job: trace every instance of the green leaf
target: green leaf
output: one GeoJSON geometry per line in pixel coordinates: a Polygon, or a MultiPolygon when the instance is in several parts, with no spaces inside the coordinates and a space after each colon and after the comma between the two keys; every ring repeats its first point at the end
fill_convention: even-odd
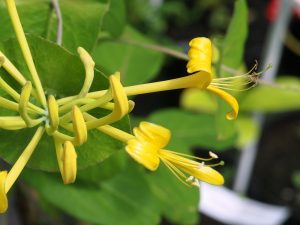
{"type": "MultiPolygon", "coordinates": [[[[23,28],[26,33],[36,34],[42,36],[46,36],[46,28],[49,14],[50,10],[50,0],[20,0],[16,1],[16,5],[23,28]]],[[[2,0],[0,6],[0,40],[1,42],[15,36],[12,26],[12,24],[7,11],[6,6],[2,0]]]]}
{"type": "MultiPolygon", "coordinates": [[[[219,72],[218,73],[221,77],[225,77],[232,76],[232,74],[228,72],[224,71],[222,67],[226,66],[231,69],[237,69],[241,66],[243,59],[244,47],[248,32],[248,28],[247,24],[248,20],[248,16],[247,5],[245,0],[239,0],[235,2],[234,14],[232,18],[224,40],[221,46],[221,60],[218,65],[219,72]]],[[[226,113],[231,110],[228,106],[223,100],[219,99],[218,102],[218,112],[216,116],[216,124],[218,132],[219,139],[225,139],[232,138],[236,132],[234,128],[234,121],[228,121],[225,117],[226,113]]]]}
{"type": "MultiPolygon", "coordinates": [[[[122,80],[125,85],[130,85],[143,83],[153,78],[158,72],[160,68],[163,61],[163,55],[160,53],[134,45],[123,42],[111,40],[102,40],[97,47],[93,53],[94,58],[96,63],[101,66],[107,74],[110,74],[119,71],[121,72],[122,80]]],[[[123,35],[120,39],[132,41],[140,43],[151,43],[151,41],[137,31],[130,27],[126,27],[123,35]]]]}
{"type": "Polygon", "coordinates": [[[149,174],[148,178],[150,186],[154,196],[159,200],[159,206],[160,206],[164,216],[173,224],[190,225],[197,224],[199,217],[198,207],[199,197],[199,192],[198,188],[192,187],[188,187],[179,181],[165,166],[162,166],[154,173],[149,174]]]}
{"type": "Polygon", "coordinates": [[[156,201],[152,196],[146,180],[142,172],[133,167],[126,170],[108,181],[102,183],[101,187],[89,187],[78,184],[66,185],[63,184],[60,177],[51,175],[44,173],[31,171],[27,171],[25,175],[26,181],[37,190],[40,196],[58,208],[63,210],[71,215],[83,220],[94,224],[109,225],[120,225],[124,224],[129,225],[153,225],[158,224],[160,219],[156,201]]]}
{"type": "MultiPolygon", "coordinates": [[[[237,69],[241,66],[243,59],[244,47],[248,32],[248,12],[247,5],[245,0],[239,0],[235,2],[234,13],[227,31],[223,44],[221,52],[222,52],[222,64],[233,69],[237,69]]],[[[228,76],[225,71],[222,76],[228,76]]]]}
{"type": "Polygon", "coordinates": [[[126,9],[124,0],[101,0],[101,1],[106,3],[106,8],[107,14],[106,12],[104,20],[103,22],[102,31],[107,32],[112,36],[115,37],[121,35],[125,27],[126,23],[126,9]]]}
{"type": "MultiPolygon", "coordinates": [[[[100,2],[96,1],[76,0],[78,1],[70,0],[59,1],[62,14],[63,23],[62,46],[66,47],[70,51],[75,53],[78,46],[85,48],[89,53],[93,50],[97,42],[99,32],[101,28],[103,18],[106,12],[106,5],[100,2]]],[[[52,13],[51,20],[48,26],[48,32],[47,39],[54,41],[56,40],[57,20],[53,10],[52,13]]]]}
{"type": "MultiPolygon", "coordinates": [[[[44,39],[29,35],[31,36],[27,37],[40,78],[46,92],[55,95],[57,99],[63,97],[78,94],[84,81],[84,67],[78,56],[73,55],[64,49],[44,39]]],[[[98,131],[94,130],[89,132],[88,141],[84,144],[76,149],[78,156],[78,167],[82,168],[93,165],[104,160],[116,151],[123,148],[123,145],[119,142],[98,131]]],[[[31,139],[36,128],[31,128],[22,130],[12,131],[0,130],[0,156],[12,164],[25,148],[31,139]]],[[[40,142],[31,159],[28,165],[32,168],[51,171],[55,171],[58,169],[56,159],[54,146],[52,138],[45,134],[40,142]]],[[[15,39],[5,42],[0,48],[24,74],[28,78],[28,72],[15,39]]],[[[95,78],[91,90],[107,89],[107,79],[95,70],[95,78]]],[[[124,130],[128,130],[128,117],[115,125],[124,130]]],[[[1,67],[0,73],[5,81],[8,76],[1,67]]],[[[102,110],[99,114],[100,116],[108,113],[102,110]]]]}
{"type": "Polygon", "coordinates": [[[191,111],[198,112],[211,113],[215,113],[217,110],[217,104],[210,94],[202,90],[196,89],[185,89],[182,93],[180,101],[183,108],[188,110],[191,111]]]}
{"type": "Polygon", "coordinates": [[[282,112],[287,111],[296,110],[300,109],[300,79],[295,77],[290,77],[286,76],[288,77],[283,77],[278,79],[274,85],[260,85],[254,88],[244,95],[240,102],[240,107],[242,111],[248,111],[246,112],[257,111],[267,113],[282,112]]]}
{"type": "Polygon", "coordinates": [[[196,114],[187,112],[177,109],[167,109],[158,111],[150,115],[149,119],[150,121],[166,127],[171,130],[172,136],[170,144],[174,147],[176,151],[180,151],[180,148],[187,149],[191,147],[197,147],[211,148],[215,150],[220,150],[231,146],[234,144],[235,138],[232,138],[223,140],[219,140],[216,132],[215,125],[214,116],[210,115],[202,114],[196,114]]]}
{"type": "Polygon", "coordinates": [[[243,114],[239,116],[235,123],[237,130],[238,134],[238,138],[236,144],[236,146],[240,149],[242,148],[251,141],[255,140],[258,136],[259,132],[259,128],[257,123],[252,116],[243,115],[243,114]]]}

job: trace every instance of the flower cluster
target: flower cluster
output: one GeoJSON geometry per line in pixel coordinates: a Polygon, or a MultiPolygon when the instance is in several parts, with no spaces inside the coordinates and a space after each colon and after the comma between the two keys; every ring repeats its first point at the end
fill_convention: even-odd
{"type": "Polygon", "coordinates": [[[109,76],[109,89],[92,92],[90,90],[94,76],[94,68],[95,64],[89,53],[82,48],[78,47],[78,53],[85,69],[85,80],[78,95],[57,99],[52,95],[46,95],[37,71],[19,18],[14,0],[6,0],[7,8],[23,55],[30,72],[32,82],[26,79],[4,54],[0,50],[0,65],[11,77],[17,81],[22,88],[20,94],[0,76],[0,88],[8,94],[13,100],[0,96],[0,107],[17,112],[19,116],[0,116],[0,129],[15,130],[37,127],[35,133],[27,146],[9,171],[0,171],[0,213],[6,212],[8,205],[7,194],[26,165],[37,146],[43,135],[47,135],[53,138],[55,145],[58,166],[64,183],[67,184],[75,182],[77,169],[77,156],[75,147],[82,145],[87,141],[89,130],[96,129],[124,143],[127,153],[135,160],[148,169],[153,171],[157,169],[161,161],[168,167],[177,178],[187,184],[198,185],[199,180],[221,186],[224,182],[223,176],[211,167],[222,164],[222,162],[214,164],[205,164],[204,161],[215,159],[216,155],[212,153],[210,158],[204,159],[175,152],[164,149],[169,141],[171,135],[168,129],[151,123],[143,122],[133,130],[133,134],[127,133],[110,125],[122,118],[134,109],[134,101],[128,100],[128,96],[185,88],[197,88],[211,92],[221,97],[231,106],[232,111],[226,114],[227,119],[236,119],[238,112],[238,103],[235,98],[222,89],[224,83],[229,84],[230,78],[221,82],[217,79],[212,79],[211,68],[212,53],[210,40],[206,38],[195,38],[190,43],[190,49],[188,53],[190,60],[187,65],[187,71],[192,74],[176,79],[125,87],[121,84],[120,74],[117,72],[109,76]],[[99,107],[107,109],[111,111],[107,116],[96,118],[88,112],[99,107]]]}

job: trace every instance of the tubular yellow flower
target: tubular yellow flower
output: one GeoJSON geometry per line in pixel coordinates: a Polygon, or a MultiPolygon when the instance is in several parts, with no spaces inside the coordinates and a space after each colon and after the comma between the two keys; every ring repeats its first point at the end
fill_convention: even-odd
{"type": "Polygon", "coordinates": [[[6,211],[8,207],[8,201],[5,189],[5,184],[7,176],[7,171],[1,171],[0,174],[0,213],[2,213],[6,212],[6,211]]]}
{"type": "Polygon", "coordinates": [[[62,156],[63,171],[62,176],[63,174],[63,180],[65,184],[67,184],[74,183],[76,178],[77,170],[77,154],[73,145],[70,141],[66,141],[64,144],[64,146],[62,156]]]}
{"type": "Polygon", "coordinates": [[[159,165],[160,159],[165,164],[178,179],[185,183],[196,185],[195,180],[198,179],[205,182],[216,185],[221,185],[225,182],[223,176],[215,170],[210,167],[220,165],[224,162],[220,162],[216,164],[205,165],[203,161],[208,161],[214,159],[215,156],[205,159],[175,152],[163,149],[169,141],[170,137],[170,131],[163,127],[147,122],[142,122],[139,127],[134,129],[134,134],[135,138],[128,140],[126,150],[132,158],[133,158],[148,169],[153,171],[156,170],[159,165]],[[194,179],[190,179],[186,174],[190,175],[194,179]],[[199,160],[203,162],[195,161],[199,160]]]}

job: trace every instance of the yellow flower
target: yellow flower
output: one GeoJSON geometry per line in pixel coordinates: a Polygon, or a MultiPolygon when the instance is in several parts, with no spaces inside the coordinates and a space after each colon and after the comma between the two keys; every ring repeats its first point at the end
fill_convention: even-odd
{"type": "Polygon", "coordinates": [[[147,122],[142,122],[139,126],[133,130],[135,138],[128,140],[126,150],[130,155],[134,159],[148,169],[153,171],[157,169],[161,160],[167,166],[177,178],[185,183],[190,183],[194,185],[198,184],[196,179],[215,185],[221,185],[225,182],[223,176],[211,167],[222,164],[222,162],[212,165],[206,164],[202,161],[207,161],[216,158],[216,154],[211,154],[212,158],[204,159],[163,149],[168,144],[171,135],[169,130],[163,127],[147,122]],[[200,159],[202,162],[195,161],[200,159]]]}

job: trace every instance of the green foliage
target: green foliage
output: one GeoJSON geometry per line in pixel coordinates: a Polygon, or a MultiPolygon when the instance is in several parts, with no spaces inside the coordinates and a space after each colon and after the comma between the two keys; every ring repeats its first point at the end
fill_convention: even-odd
{"type": "Polygon", "coordinates": [[[139,84],[148,81],[156,75],[159,70],[161,66],[163,61],[163,57],[162,53],[156,52],[152,50],[148,50],[137,45],[134,43],[148,44],[154,43],[144,36],[132,27],[127,26],[124,31],[120,39],[114,40],[100,40],[97,47],[93,53],[93,57],[94,57],[97,64],[101,65],[101,67],[108,75],[117,71],[121,72],[122,81],[124,85],[128,85],[139,84]]]}
{"type": "Polygon", "coordinates": [[[79,183],[71,185],[64,185],[61,181],[60,177],[44,173],[28,170],[24,175],[25,180],[33,187],[37,190],[41,197],[55,206],[73,216],[94,224],[109,225],[113,224],[118,225],[124,224],[129,225],[154,225],[159,223],[160,219],[156,200],[152,196],[143,172],[131,166],[111,179],[103,183],[99,186],[83,186],[79,183]]]}
{"type": "Polygon", "coordinates": [[[198,114],[186,112],[178,109],[170,109],[166,110],[161,110],[149,116],[149,121],[159,124],[166,127],[171,130],[172,134],[171,146],[177,149],[173,150],[179,151],[183,149],[188,149],[192,147],[200,147],[208,149],[210,148],[215,149],[223,149],[231,146],[234,142],[235,138],[224,140],[219,140],[216,132],[214,120],[214,116],[203,114],[198,114]],[[185,121],[183,122],[173,122],[175,121],[185,121]]]}
{"type": "Polygon", "coordinates": [[[281,112],[285,111],[296,110],[300,108],[300,79],[295,77],[285,76],[277,79],[277,82],[269,85],[260,85],[250,91],[245,95],[241,98],[241,102],[240,106],[242,111],[258,111],[266,113],[275,112],[281,112]]]}

